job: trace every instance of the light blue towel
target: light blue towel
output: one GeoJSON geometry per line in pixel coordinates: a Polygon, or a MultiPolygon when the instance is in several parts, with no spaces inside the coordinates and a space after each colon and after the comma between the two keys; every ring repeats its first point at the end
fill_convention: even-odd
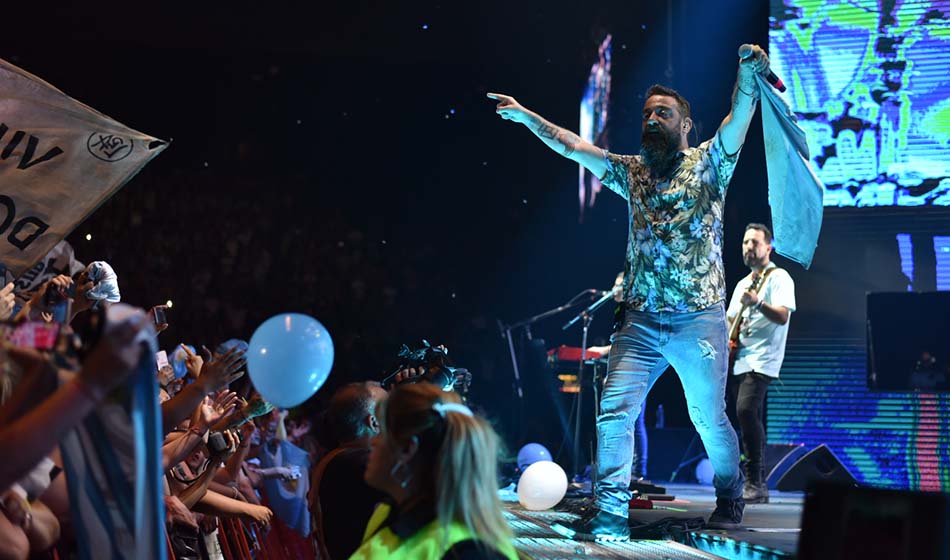
{"type": "Polygon", "coordinates": [[[86,297],[91,300],[99,301],[104,300],[114,304],[121,300],[116,274],[111,266],[104,261],[95,261],[88,266],[86,270],[88,279],[94,283],[94,287],[86,293],[86,297]]]}
{"type": "Polygon", "coordinates": [[[762,118],[768,179],[769,202],[771,209],[775,248],[778,253],[801,264],[806,270],[810,266],[817,244],[822,222],[824,186],[811,168],[809,152],[805,132],[797,123],[797,119],[790,107],[766,81],[763,76],[757,75],[762,99],[762,118]]]}

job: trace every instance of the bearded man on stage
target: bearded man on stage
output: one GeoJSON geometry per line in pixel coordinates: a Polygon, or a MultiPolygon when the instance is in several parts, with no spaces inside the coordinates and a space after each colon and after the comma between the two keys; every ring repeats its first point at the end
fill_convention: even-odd
{"type": "Polygon", "coordinates": [[[507,95],[488,93],[488,97],[498,101],[496,112],[505,119],[525,125],[551,149],[584,166],[629,204],[629,232],[624,273],[624,320],[613,336],[597,427],[597,468],[596,507],[574,524],[554,527],[563,534],[578,540],[625,540],[629,538],[628,513],[634,424],[651,385],[671,365],[682,381],[689,414],[713,465],[717,505],[706,526],[729,530],[740,526],[744,508],[742,496],[744,478],[740,470],[738,440],[724,409],[728,360],[727,331],[724,303],[726,294],[722,258],[722,221],[725,196],[759,97],[759,82],[755,74],[768,72],[769,60],[763,49],[753,45],[751,56],[741,59],[731,109],[712,138],[691,149],[687,136],[693,126],[688,101],[675,90],[657,85],[648,90],[642,112],[642,141],[640,155],[612,154],[543,119],[507,95]]]}

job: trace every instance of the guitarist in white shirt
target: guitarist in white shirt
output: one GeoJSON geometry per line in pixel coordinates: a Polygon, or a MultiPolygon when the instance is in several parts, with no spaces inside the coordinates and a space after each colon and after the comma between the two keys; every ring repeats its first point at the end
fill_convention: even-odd
{"type": "Polygon", "coordinates": [[[746,503],[767,503],[769,498],[764,469],[764,451],[766,439],[764,426],[763,409],[769,383],[778,377],[784,357],[790,316],[796,307],[793,281],[788,272],[771,262],[772,234],[768,227],[762,224],[752,223],[746,226],[742,247],[744,263],[751,269],[750,273],[738,283],[730,301],[727,313],[730,330],[731,357],[734,361],[731,371],[731,393],[736,403],[736,415],[741,431],[741,442],[747,461],[747,473],[743,496],[746,503]]]}

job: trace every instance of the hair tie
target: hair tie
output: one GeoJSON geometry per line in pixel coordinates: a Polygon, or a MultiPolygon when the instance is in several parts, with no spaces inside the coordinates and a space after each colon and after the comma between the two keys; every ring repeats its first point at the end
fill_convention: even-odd
{"type": "Polygon", "coordinates": [[[446,413],[451,412],[459,413],[469,417],[473,416],[472,411],[465,405],[457,403],[445,403],[437,402],[432,405],[432,409],[436,411],[442,418],[446,418],[446,413]]]}

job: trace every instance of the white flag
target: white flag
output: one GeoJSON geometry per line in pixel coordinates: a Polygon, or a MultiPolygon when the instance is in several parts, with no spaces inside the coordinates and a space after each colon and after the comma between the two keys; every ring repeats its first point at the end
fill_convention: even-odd
{"type": "Polygon", "coordinates": [[[16,277],[30,268],[167,146],[165,142],[133,130],[73,99],[44,81],[5,61],[0,58],[0,261],[16,277]]]}

